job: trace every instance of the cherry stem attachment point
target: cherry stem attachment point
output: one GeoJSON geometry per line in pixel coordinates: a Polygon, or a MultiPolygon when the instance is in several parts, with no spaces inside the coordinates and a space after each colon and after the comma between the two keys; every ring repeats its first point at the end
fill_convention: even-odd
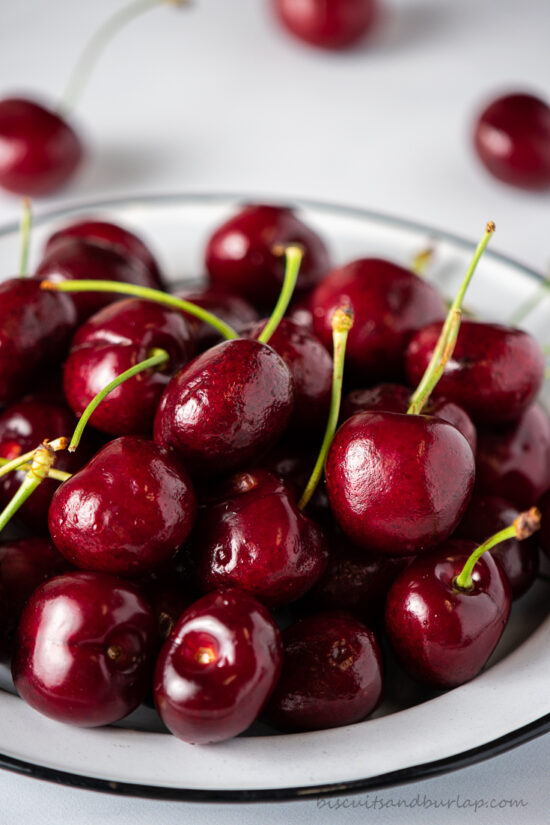
{"type": "MultiPolygon", "coordinates": [[[[73,474],[52,468],[48,474],[48,478],[54,479],[62,482],[68,480],[73,474]]],[[[18,470],[26,472],[30,469],[30,465],[26,463],[14,468],[14,470],[18,470]]],[[[0,468],[2,468],[8,464],[8,459],[0,458],[0,468]]]]}
{"type": "Polygon", "coordinates": [[[298,508],[302,510],[306,507],[313,495],[321,478],[324,468],[327,455],[335,434],[340,412],[345,356],[348,334],[353,325],[353,311],[350,306],[337,309],[334,313],[332,319],[333,341],[333,370],[331,404],[325,434],[317,460],[309,480],[298,504],[298,508]]]}
{"type": "Polygon", "coordinates": [[[528,538],[540,528],[541,516],[540,512],[535,506],[529,510],[521,513],[510,526],[499,531],[474,550],[466,562],[461,572],[454,580],[453,584],[459,590],[468,592],[474,588],[472,573],[477,562],[484,553],[504,541],[514,538],[520,541],[528,538]]]}
{"type": "Polygon", "coordinates": [[[460,328],[462,316],[462,305],[466,292],[474,274],[478,263],[496,227],[491,220],[487,225],[485,232],[476,249],[460,288],[450,307],[438,340],[424,374],[417,388],[411,397],[407,414],[420,414],[443,373],[446,365],[452,356],[460,328]]]}
{"type": "Polygon", "coordinates": [[[140,286],[134,284],[104,280],[84,280],[79,280],[54,282],[46,280],[41,281],[41,289],[71,293],[84,292],[102,292],[126,295],[152,301],[176,310],[185,312],[198,318],[216,329],[225,339],[230,340],[238,338],[238,334],[234,329],[211,313],[196,304],[152,288],[140,286]]]}
{"type": "Polygon", "coordinates": [[[32,224],[32,220],[31,203],[29,198],[23,198],[22,203],[22,210],[20,224],[20,236],[21,242],[20,259],[19,272],[20,276],[26,276],[28,271],[28,263],[30,235],[32,224]]]}
{"type": "MultiPolygon", "coordinates": [[[[36,448],[28,452],[20,455],[16,458],[11,460],[0,459],[0,478],[15,470],[19,470],[29,463],[35,457],[36,448]]],[[[62,437],[45,443],[55,452],[66,448],[68,444],[68,439],[62,437]]]]}
{"type": "Polygon", "coordinates": [[[287,309],[294,292],[303,257],[303,250],[301,246],[292,244],[287,246],[281,247],[280,252],[285,254],[286,260],[285,271],[283,285],[276,304],[272,314],[266,325],[258,337],[258,341],[267,344],[277,328],[287,309]]]}
{"type": "Polygon", "coordinates": [[[46,441],[34,450],[30,466],[21,485],[0,515],[0,534],[11,519],[34,491],[49,474],[55,459],[55,452],[59,449],[64,449],[67,439],[58,439],[49,443],[46,441]]]}

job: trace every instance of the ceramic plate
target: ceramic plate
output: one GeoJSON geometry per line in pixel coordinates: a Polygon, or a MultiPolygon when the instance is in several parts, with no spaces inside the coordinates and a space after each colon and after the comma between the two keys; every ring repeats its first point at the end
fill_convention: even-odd
{"type": "MultiPolygon", "coordinates": [[[[520,743],[550,728],[550,620],[547,616],[547,584],[541,580],[514,607],[508,629],[485,671],[477,679],[456,689],[427,698],[411,683],[388,676],[385,700],[372,719],[352,726],[307,734],[277,735],[261,727],[227,743],[206,747],[188,746],[160,729],[154,713],[143,708],[117,726],[88,730],[62,725],[39,715],[14,695],[7,671],[0,672],[0,764],[9,769],[68,784],[131,795],[212,801],[237,801],[303,798],[368,790],[419,778],[460,767],[520,743]]],[[[35,221],[32,243],[35,263],[47,235],[64,222],[80,215],[95,215],[129,226],[149,241],[172,282],[201,277],[203,247],[211,231],[247,199],[241,196],[153,196],[93,203],[48,213],[35,221]]],[[[427,276],[449,296],[457,289],[476,242],[462,240],[444,232],[370,212],[302,201],[295,205],[301,216],[327,239],[335,262],[341,263],[360,256],[384,256],[406,266],[420,250],[431,244],[436,251],[427,276]]],[[[505,320],[519,304],[540,289],[540,276],[491,250],[487,252],[467,296],[468,309],[492,319],[505,320]]],[[[20,251],[16,225],[0,231],[0,263],[3,278],[15,272],[20,251]]],[[[540,337],[548,322],[550,305],[544,300],[530,318],[528,327],[540,337]]],[[[498,233],[491,245],[498,248],[498,233]]]]}

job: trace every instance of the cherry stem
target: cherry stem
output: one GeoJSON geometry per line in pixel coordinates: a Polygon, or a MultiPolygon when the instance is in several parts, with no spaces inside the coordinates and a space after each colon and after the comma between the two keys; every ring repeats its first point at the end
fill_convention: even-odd
{"type": "Polygon", "coordinates": [[[56,450],[66,447],[66,439],[58,439],[49,443],[46,441],[34,450],[30,467],[22,483],[12,498],[8,503],[0,515],[0,534],[13,516],[40,484],[49,474],[54,462],[56,450]]]}
{"type": "Polygon", "coordinates": [[[313,495],[322,476],[328,451],[334,437],[340,412],[345,356],[348,334],[353,325],[353,310],[347,305],[336,310],[332,317],[333,343],[333,369],[331,402],[325,434],[317,460],[309,480],[298,504],[298,508],[302,510],[306,507],[313,495]]]}
{"type": "Polygon", "coordinates": [[[85,428],[89,420],[100,403],[114,390],[129,379],[143,372],[148,369],[166,364],[169,360],[170,356],[165,350],[158,348],[151,349],[151,355],[145,360],[133,366],[119,375],[108,384],[90,401],[79,420],[72,437],[68,448],[69,452],[74,452],[79,445],[85,428]]]}
{"type": "Polygon", "coordinates": [[[174,5],[183,5],[187,0],[134,0],[130,4],[118,10],[105,21],[101,25],[92,36],[83,50],[70,75],[64,92],[58,105],[58,110],[64,112],[73,109],[77,100],[81,97],[82,91],[102,53],[114,37],[130,22],[145,12],[165,3],[170,3],[174,5]]]}
{"type": "Polygon", "coordinates": [[[516,326],[523,322],[523,321],[537,306],[544,297],[547,296],[550,289],[550,277],[548,277],[540,284],[539,288],[516,309],[508,319],[507,323],[512,326],[516,326]]]}
{"type": "Polygon", "coordinates": [[[417,253],[413,258],[410,265],[410,268],[413,273],[419,277],[424,277],[427,269],[434,255],[435,251],[434,246],[429,246],[417,253]]]}
{"type": "Polygon", "coordinates": [[[71,293],[76,292],[103,292],[127,295],[153,301],[160,304],[192,315],[213,327],[227,340],[235,339],[239,337],[238,333],[226,323],[208,311],[188,301],[149,287],[138,286],[134,284],[103,280],[86,280],[53,282],[46,280],[41,281],[41,289],[71,293]]]}
{"type": "Polygon", "coordinates": [[[287,309],[294,291],[303,257],[303,249],[297,245],[290,245],[283,248],[286,259],[285,271],[283,285],[273,312],[266,325],[258,337],[258,342],[267,343],[275,332],[287,309]]]}
{"type": "MultiPolygon", "coordinates": [[[[57,480],[61,481],[65,481],[69,479],[73,474],[51,468],[48,474],[48,477],[57,480]]],[[[26,463],[13,469],[27,472],[30,468],[30,464],[26,463]]],[[[0,458],[0,467],[5,467],[8,463],[8,459],[0,458]]]]}
{"type": "Polygon", "coordinates": [[[22,199],[22,211],[20,223],[20,236],[21,240],[20,261],[19,272],[22,277],[27,276],[28,267],[29,245],[32,222],[31,203],[29,198],[22,199]]]}
{"type": "Polygon", "coordinates": [[[540,528],[541,515],[538,508],[534,507],[529,510],[521,513],[510,526],[501,530],[492,536],[472,552],[459,575],[454,580],[453,584],[458,590],[471,591],[474,587],[472,572],[477,562],[484,553],[504,541],[514,538],[520,541],[528,538],[540,528]]]}
{"type": "MultiPolygon", "coordinates": [[[[16,458],[11,460],[0,459],[0,478],[15,470],[20,469],[35,457],[36,448],[28,452],[20,455],[16,458]]],[[[54,451],[65,449],[69,441],[65,438],[59,438],[49,442],[45,442],[54,451]]]]}
{"type": "Polygon", "coordinates": [[[460,288],[450,307],[438,340],[425,372],[417,388],[411,397],[407,414],[420,414],[443,373],[446,365],[453,354],[461,323],[462,313],[462,304],[468,287],[476,270],[477,265],[495,229],[495,224],[491,221],[487,224],[485,232],[476,249],[460,288]]]}

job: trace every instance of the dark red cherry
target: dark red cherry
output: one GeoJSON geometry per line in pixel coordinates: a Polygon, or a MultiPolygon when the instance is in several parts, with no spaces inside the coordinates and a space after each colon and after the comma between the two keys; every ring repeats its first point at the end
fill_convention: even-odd
{"type": "Polygon", "coordinates": [[[114,390],[104,399],[91,416],[90,423],[98,429],[111,435],[144,434],[151,432],[154,418],[160,398],[170,378],[192,355],[193,343],[190,329],[183,315],[147,300],[129,299],[112,304],[92,316],[77,332],[73,340],[69,356],[64,366],[64,390],[67,401],[77,416],[81,416],[92,399],[109,383],[126,370],[148,358],[154,348],[162,348],[170,357],[168,363],[141,373],[126,381],[114,390]]]}
{"type": "MultiPolygon", "coordinates": [[[[295,392],[294,410],[289,425],[290,430],[306,435],[311,433],[314,437],[325,430],[330,406],[333,368],[332,359],[323,345],[314,334],[290,320],[283,318],[269,341],[269,345],[281,356],[287,365],[293,379],[295,392]]],[[[263,320],[247,331],[247,337],[258,338],[268,321],[263,320]]]]}
{"type": "Polygon", "coordinates": [[[334,50],[346,49],[354,45],[370,31],[378,16],[379,0],[300,0],[274,0],[275,11],[285,28],[299,39],[311,45],[325,49],[334,50]]]}
{"type": "Polygon", "coordinates": [[[37,281],[21,277],[10,279],[0,283],[0,407],[31,391],[34,382],[45,372],[54,368],[65,355],[76,321],[76,315],[73,304],[69,296],[41,290],[37,281]]]}
{"type": "Polygon", "coordinates": [[[425,416],[364,412],[351,417],[338,430],[329,451],[325,468],[327,491],[331,508],[340,527],[356,544],[368,550],[393,556],[414,555],[440,544],[455,530],[466,508],[473,489],[475,470],[474,456],[466,439],[455,427],[440,419],[425,416]]]}
{"type": "Polygon", "coordinates": [[[275,443],[285,430],[292,412],[294,400],[294,389],[291,375],[283,359],[271,347],[254,340],[238,339],[221,343],[196,358],[173,377],[162,396],[155,419],[154,432],[156,442],[175,451],[182,457],[192,473],[203,475],[213,475],[240,468],[257,459],[275,443]]]}
{"type": "Polygon", "coordinates": [[[0,581],[4,588],[4,596],[3,600],[6,616],[0,632],[0,660],[8,660],[11,653],[16,629],[24,606],[35,589],[45,581],[70,569],[70,565],[49,540],[42,538],[24,538],[0,543],[0,581]]]}
{"type": "MultiPolygon", "coordinates": [[[[156,288],[159,284],[142,261],[137,258],[131,258],[124,252],[90,239],[69,236],[60,240],[48,248],[33,278],[55,282],[67,280],[98,279],[115,281],[156,288]]],[[[71,299],[76,306],[80,323],[107,305],[121,298],[115,294],[87,292],[71,294],[71,299]]]]}
{"type": "Polygon", "coordinates": [[[7,98],[0,101],[0,186],[19,195],[35,197],[48,194],[65,184],[74,173],[82,158],[83,148],[79,137],[60,115],[38,103],[24,98],[7,98]]]}
{"type": "MultiPolygon", "coordinates": [[[[175,291],[176,296],[191,302],[207,310],[240,333],[251,324],[257,321],[259,316],[257,312],[248,301],[237,295],[217,289],[206,289],[202,290],[179,290],[175,291]]],[[[197,352],[201,352],[220,342],[221,338],[220,333],[210,325],[187,313],[183,313],[193,332],[197,352]]]]}
{"type": "Polygon", "coordinates": [[[195,495],[188,475],[177,459],[163,448],[144,438],[125,436],[110,442],[98,452],[86,466],[59,487],[51,503],[49,514],[50,533],[57,548],[73,565],[84,569],[133,576],[148,572],[172,558],[187,538],[193,525],[196,511],[195,495]]]}
{"type": "Polygon", "coordinates": [[[533,505],[550,486],[550,421],[548,415],[541,405],[535,404],[527,409],[516,423],[494,425],[480,428],[476,464],[476,488],[481,494],[501,496],[514,504],[517,508],[524,509],[533,505]]]}
{"type": "Polygon", "coordinates": [[[265,471],[258,470],[235,475],[222,485],[215,501],[207,504],[201,509],[193,540],[199,585],[205,591],[233,586],[246,591],[269,606],[287,604],[299,598],[313,586],[325,569],[328,557],[328,547],[322,530],[309,518],[301,512],[281,479],[265,471]]]}
{"type": "Polygon", "coordinates": [[[267,720],[274,726],[284,731],[303,731],[324,729],[359,722],[374,710],[380,698],[382,689],[382,665],[380,652],[374,633],[357,619],[345,612],[333,611],[317,614],[303,619],[283,631],[284,652],[282,673],[266,709],[267,720]]]}
{"type": "Polygon", "coordinates": [[[157,662],[155,681],[155,699],[158,711],[164,723],[175,736],[194,745],[221,741],[237,735],[248,728],[260,713],[273,689],[280,673],[282,652],[279,631],[266,608],[248,594],[235,590],[222,590],[204,596],[185,611],[162,649],[157,662]]]}
{"type": "Polygon", "coordinates": [[[453,584],[477,543],[464,541],[451,541],[443,545],[431,554],[418,558],[397,577],[388,594],[385,615],[386,632],[393,649],[406,671],[417,680],[437,688],[452,688],[467,682],[480,672],[499,641],[509,616],[511,603],[510,590],[505,574],[489,553],[485,553],[478,561],[472,573],[473,587],[471,591],[460,590],[453,584]]]}
{"type": "Polygon", "coordinates": [[[279,295],[284,278],[285,266],[284,245],[299,244],[305,249],[296,288],[297,294],[311,288],[324,276],[330,266],[328,252],[322,239],[296,216],[292,209],[286,207],[263,205],[248,205],[221,225],[211,237],[206,248],[205,259],[211,285],[241,295],[259,308],[271,309],[279,295]]]}
{"type": "MultiPolygon", "coordinates": [[[[406,413],[410,404],[411,390],[403,385],[385,383],[363,390],[353,390],[346,395],[342,402],[342,410],[341,419],[345,420],[358,412],[367,411],[382,411],[406,413]]],[[[444,398],[429,399],[423,410],[423,414],[443,419],[454,426],[464,435],[471,447],[475,456],[477,445],[477,434],[475,426],[466,412],[460,407],[444,398]]]]}
{"type": "MultiPolygon", "coordinates": [[[[510,502],[496,496],[484,495],[474,495],[462,520],[454,534],[457,539],[469,539],[478,543],[485,541],[488,537],[513,523],[520,513],[510,502]]],[[[533,583],[539,568],[539,557],[536,539],[531,538],[522,541],[512,538],[497,545],[488,551],[503,569],[510,586],[512,599],[516,599],[527,591],[533,583]]]]}
{"type": "Polygon", "coordinates": [[[475,149],[480,159],[489,172],[501,181],[526,189],[544,189],[550,187],[550,108],[545,101],[531,94],[515,93],[498,98],[488,105],[479,117],[475,125],[474,138],[475,149]]]}
{"type": "Polygon", "coordinates": [[[12,665],[12,672],[16,688],[21,697],[36,710],[56,720],[86,727],[93,727],[112,723],[124,717],[139,705],[147,692],[156,648],[156,626],[152,610],[136,586],[109,575],[77,571],[59,576],[40,586],[29,599],[20,621],[12,665]]]}
{"type": "Polygon", "coordinates": [[[346,352],[346,368],[364,384],[382,379],[398,379],[404,375],[404,353],[410,338],[418,330],[430,323],[445,318],[446,311],[443,299],[432,285],[408,270],[388,261],[371,258],[357,260],[333,271],[318,285],[311,297],[315,333],[330,351],[332,338],[332,315],[338,307],[350,304],[354,313],[354,324],[349,334],[346,352]]]}
{"type": "MultiPolygon", "coordinates": [[[[70,438],[77,422],[72,412],[63,403],[31,396],[8,407],[0,416],[0,458],[11,460],[35,448],[46,439],[51,440],[61,437],[70,438]]],[[[49,478],[44,480],[18,511],[17,519],[35,532],[47,531],[49,506],[53,495],[59,485],[58,481],[49,478]]],[[[91,456],[94,450],[94,445],[91,438],[85,434],[77,452],[71,454],[66,450],[60,451],[56,454],[55,469],[74,474],[91,456]]],[[[25,471],[14,471],[0,479],[0,508],[6,506],[16,492],[25,477],[25,471]]]]}
{"type": "Polygon", "coordinates": [[[124,256],[140,261],[149,271],[152,280],[160,290],[164,288],[164,280],[157,262],[152,252],[142,239],[124,227],[108,222],[89,219],[84,219],[67,225],[54,233],[48,238],[44,250],[44,256],[48,257],[53,248],[59,243],[69,238],[80,238],[113,249],[124,256]]]}

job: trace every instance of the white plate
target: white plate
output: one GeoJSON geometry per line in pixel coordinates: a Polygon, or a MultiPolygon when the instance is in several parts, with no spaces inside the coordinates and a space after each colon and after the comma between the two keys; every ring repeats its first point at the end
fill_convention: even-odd
{"type": "MultiPolygon", "coordinates": [[[[186,799],[221,800],[281,799],[347,793],[402,782],[458,767],[506,749],[550,728],[550,621],[547,617],[547,583],[539,582],[513,609],[511,622],[488,668],[473,682],[427,700],[411,683],[388,678],[387,694],[375,717],[356,725],[309,734],[273,735],[260,729],[229,742],[209,747],[192,747],[159,730],[153,712],[139,711],[119,726],[90,730],[66,726],[39,715],[11,693],[7,672],[2,674],[4,690],[0,690],[0,766],[68,784],[127,794],[186,799]]],[[[81,215],[95,215],[129,226],[151,243],[171,281],[202,275],[202,251],[209,233],[244,200],[243,196],[168,196],[99,202],[49,213],[36,220],[32,243],[35,263],[45,238],[63,222],[81,215]]],[[[295,204],[304,219],[323,234],[331,248],[335,263],[366,255],[385,256],[405,265],[429,243],[435,243],[436,253],[428,275],[450,296],[457,288],[475,245],[448,234],[377,214],[320,204],[295,204]]],[[[485,256],[467,297],[468,307],[483,316],[505,320],[516,306],[540,288],[540,276],[490,250],[485,256]]],[[[0,232],[0,265],[4,277],[16,271],[19,249],[17,227],[11,225],[0,232]]],[[[530,317],[530,329],[540,336],[547,322],[549,307],[545,300],[530,317]]],[[[498,248],[498,232],[491,244],[498,248]]]]}

